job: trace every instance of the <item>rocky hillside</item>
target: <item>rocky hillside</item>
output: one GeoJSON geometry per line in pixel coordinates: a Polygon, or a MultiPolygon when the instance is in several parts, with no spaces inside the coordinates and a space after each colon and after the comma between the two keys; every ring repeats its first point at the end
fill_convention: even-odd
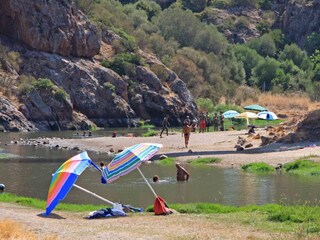
{"type": "Polygon", "coordinates": [[[318,0],[311,1],[293,0],[288,1],[282,0],[277,0],[277,4],[273,6],[278,15],[277,19],[273,27],[281,29],[288,37],[290,39],[297,43],[299,46],[303,47],[307,38],[311,33],[315,32],[319,33],[320,11],[320,1],[318,0]]]}
{"type": "Polygon", "coordinates": [[[121,76],[112,70],[101,65],[101,60],[110,57],[113,51],[112,43],[119,40],[119,36],[107,31],[102,32],[89,22],[86,16],[78,10],[74,2],[68,0],[54,1],[44,1],[36,0],[31,3],[27,0],[2,0],[0,7],[0,43],[6,54],[14,53],[19,55],[19,60],[14,64],[5,58],[1,58],[0,76],[2,85],[1,93],[8,92],[9,98],[0,94],[0,128],[5,131],[48,130],[79,129],[88,129],[95,126],[101,127],[134,125],[140,119],[146,120],[150,119],[152,123],[159,124],[164,115],[168,113],[172,124],[180,124],[186,115],[196,115],[196,107],[192,96],[186,87],[185,83],[173,72],[154,57],[141,51],[137,53],[145,63],[134,67],[135,74],[129,78],[121,76]],[[29,88],[21,89],[28,81],[32,82],[29,88]],[[155,73],[150,69],[162,69],[155,73]]]}

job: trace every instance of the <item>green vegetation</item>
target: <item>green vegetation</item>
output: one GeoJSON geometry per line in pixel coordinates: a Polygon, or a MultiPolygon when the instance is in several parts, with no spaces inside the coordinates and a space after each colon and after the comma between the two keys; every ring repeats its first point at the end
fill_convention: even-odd
{"type": "Polygon", "coordinates": [[[190,160],[187,162],[193,165],[200,165],[211,164],[218,163],[222,161],[222,159],[213,157],[209,157],[205,158],[199,158],[194,160],[190,160]]]}
{"type": "Polygon", "coordinates": [[[135,73],[135,66],[137,65],[141,65],[141,60],[139,56],[135,54],[129,53],[123,53],[116,55],[111,61],[107,60],[104,60],[101,64],[105,67],[110,68],[116,72],[121,75],[133,76],[135,73]]]}
{"type": "MultiPolygon", "coordinates": [[[[46,207],[46,201],[28,197],[23,197],[8,193],[3,193],[1,194],[0,195],[0,201],[3,202],[17,203],[22,205],[40,209],[43,209],[44,212],[46,207]]],[[[78,212],[93,211],[101,208],[105,208],[105,206],[101,205],[87,205],[81,204],[83,205],[73,204],[61,203],[57,205],[56,210],[60,210],[78,212]]]]}
{"type": "Polygon", "coordinates": [[[62,100],[66,100],[68,95],[63,89],[59,88],[60,89],[57,89],[54,93],[55,98],[61,101],[62,100]]]}
{"type": "Polygon", "coordinates": [[[240,167],[245,171],[255,173],[263,173],[272,172],[276,170],[271,166],[265,163],[261,162],[257,163],[254,163],[246,164],[240,167]]]}
{"type": "Polygon", "coordinates": [[[148,131],[147,132],[142,134],[143,138],[144,137],[156,136],[158,133],[159,132],[152,129],[148,129],[148,131]]]}
{"type": "MultiPolygon", "coordinates": [[[[141,65],[137,52],[138,47],[147,52],[152,52],[170,68],[184,81],[202,109],[211,111],[212,107],[211,103],[202,99],[210,99],[214,107],[224,96],[227,103],[235,103],[239,105],[248,98],[255,99],[260,90],[276,93],[291,92],[303,92],[309,95],[314,100],[320,99],[320,85],[319,81],[320,65],[316,60],[320,43],[318,33],[311,33],[306,42],[305,49],[297,45],[279,29],[271,29],[272,24],[275,20],[275,13],[271,10],[275,1],[271,0],[220,0],[214,1],[202,0],[198,1],[190,0],[173,1],[145,0],[101,0],[97,1],[77,0],[78,6],[101,28],[112,30],[121,37],[112,44],[116,54],[112,60],[108,59],[103,62],[104,66],[111,68],[121,75],[127,75],[134,81],[135,65],[141,65]],[[256,23],[251,22],[246,16],[228,16],[222,21],[217,21],[221,16],[219,10],[242,6],[262,9],[262,18],[256,23]],[[241,44],[230,44],[224,35],[225,31],[238,31],[248,28],[249,24],[255,24],[260,32],[260,36],[241,44]],[[244,90],[249,88],[254,95],[244,90]]],[[[155,70],[158,77],[164,82],[168,76],[160,68],[155,70]]]]}
{"type": "MultiPolygon", "coordinates": [[[[261,229],[280,232],[294,232],[302,238],[304,238],[309,234],[320,234],[320,205],[312,206],[306,204],[302,205],[289,205],[269,204],[261,206],[251,205],[239,207],[208,203],[194,203],[192,204],[169,204],[169,207],[180,213],[189,214],[205,214],[208,220],[214,220],[218,218],[221,221],[229,223],[238,223],[253,226],[258,229],[261,229]]],[[[45,211],[46,202],[42,200],[25,197],[21,197],[8,193],[0,194],[0,202],[8,202],[15,203],[39,209],[45,211]]],[[[61,203],[54,209],[59,210],[77,212],[88,212],[104,208],[104,205],[81,205],[61,203]]],[[[149,206],[146,210],[148,212],[153,212],[153,206],[149,206]]]]}
{"type": "Polygon", "coordinates": [[[39,78],[39,79],[33,82],[32,81],[32,85],[35,89],[39,90],[42,89],[53,90],[54,86],[55,86],[50,79],[44,78],[39,78]]]}
{"type": "Polygon", "coordinates": [[[306,158],[304,159],[300,159],[293,162],[288,163],[283,166],[286,172],[290,172],[290,173],[306,175],[319,176],[320,174],[320,163],[309,160],[306,158]]]}
{"type": "MultiPolygon", "coordinates": [[[[234,206],[227,206],[218,204],[202,203],[194,203],[192,204],[170,204],[169,207],[180,213],[191,214],[207,214],[209,219],[219,217],[219,221],[225,221],[229,222],[238,221],[245,224],[252,224],[256,227],[264,229],[269,229],[279,231],[286,231],[284,232],[296,231],[302,227],[304,234],[311,233],[320,233],[319,223],[320,223],[320,206],[296,205],[291,205],[291,206],[275,204],[268,204],[261,206],[252,205],[236,207],[234,206]]],[[[151,206],[145,210],[152,213],[153,207],[151,206]]]]}
{"type": "Polygon", "coordinates": [[[111,91],[111,92],[115,92],[115,87],[112,83],[108,82],[105,82],[103,86],[107,89],[111,91]]]}
{"type": "Polygon", "coordinates": [[[174,165],[176,160],[174,159],[176,158],[169,157],[161,160],[159,160],[155,162],[161,165],[167,166],[174,165]]]}

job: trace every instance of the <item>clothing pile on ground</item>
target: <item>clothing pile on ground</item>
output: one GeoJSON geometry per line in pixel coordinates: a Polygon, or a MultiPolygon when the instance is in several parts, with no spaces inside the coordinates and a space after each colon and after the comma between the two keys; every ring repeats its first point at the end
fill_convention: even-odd
{"type": "Polygon", "coordinates": [[[89,213],[89,215],[85,218],[90,219],[102,218],[119,217],[123,217],[128,215],[125,213],[132,212],[143,212],[143,208],[137,208],[133,207],[130,205],[123,205],[119,203],[115,203],[112,208],[107,208],[94,211],[89,213]]]}

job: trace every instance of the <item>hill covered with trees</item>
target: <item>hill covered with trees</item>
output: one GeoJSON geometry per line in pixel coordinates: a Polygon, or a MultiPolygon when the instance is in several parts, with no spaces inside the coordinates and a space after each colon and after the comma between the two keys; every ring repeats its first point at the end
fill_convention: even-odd
{"type": "Polygon", "coordinates": [[[130,35],[137,46],[145,51],[154,53],[185,82],[195,98],[208,98],[217,104],[223,96],[230,102],[241,103],[246,94],[253,91],[244,91],[249,87],[257,91],[270,91],[278,93],[304,92],[316,101],[319,97],[319,50],[320,42],[318,24],[320,7],[318,1],[244,0],[203,0],[199,1],[187,0],[131,0],[107,1],[77,0],[78,5],[90,18],[101,26],[116,31],[123,30],[130,35]]]}
{"type": "Polygon", "coordinates": [[[4,98],[0,104],[5,109],[13,109],[2,116],[3,128],[11,130],[8,124],[13,119],[20,119],[24,126],[17,129],[87,129],[95,125],[103,127],[112,126],[125,126],[135,119],[150,119],[155,124],[159,124],[164,114],[169,114],[177,126],[186,115],[197,116],[197,109],[194,102],[201,103],[204,99],[214,105],[224,103],[241,105],[246,99],[255,98],[262,92],[287,94],[296,93],[308,96],[316,102],[320,96],[320,39],[319,27],[320,5],[318,1],[296,0],[287,1],[279,0],[114,0],[88,0],[62,1],[58,4],[41,3],[36,1],[24,9],[25,0],[6,0],[1,5],[0,38],[1,42],[0,55],[1,61],[0,80],[1,92],[4,98]],[[76,12],[79,7],[84,14],[76,12]]]}

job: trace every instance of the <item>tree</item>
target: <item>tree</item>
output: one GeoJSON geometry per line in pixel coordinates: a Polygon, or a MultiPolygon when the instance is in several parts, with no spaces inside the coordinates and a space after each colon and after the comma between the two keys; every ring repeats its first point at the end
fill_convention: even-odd
{"type": "Polygon", "coordinates": [[[178,8],[170,8],[165,10],[161,13],[158,16],[155,20],[156,25],[157,25],[161,32],[161,35],[167,40],[173,38],[180,43],[182,47],[187,46],[191,46],[194,41],[194,39],[197,34],[199,29],[201,29],[201,24],[200,22],[191,11],[184,11],[178,8]]]}
{"type": "Polygon", "coordinates": [[[254,49],[261,55],[265,57],[270,56],[268,57],[272,57],[275,56],[276,52],[276,46],[274,41],[272,37],[268,34],[264,34],[259,38],[254,39],[248,42],[246,45],[253,49],[254,49]]]}
{"type": "Polygon", "coordinates": [[[278,69],[279,71],[280,64],[278,61],[273,58],[268,57],[263,61],[259,62],[259,63],[253,70],[253,72],[252,81],[256,83],[256,84],[260,89],[264,91],[268,91],[272,89],[272,81],[277,75],[278,69]]]}
{"type": "Polygon", "coordinates": [[[286,60],[292,60],[295,65],[301,68],[303,60],[306,58],[308,58],[307,54],[298,47],[298,45],[293,43],[294,44],[286,45],[285,46],[283,50],[280,54],[279,59],[283,61],[286,60]]]}
{"type": "Polygon", "coordinates": [[[198,107],[199,111],[212,112],[214,109],[214,105],[211,99],[207,98],[198,98],[197,100],[196,98],[196,103],[198,107]]]}
{"type": "Polygon", "coordinates": [[[210,24],[211,25],[203,25],[203,27],[199,30],[194,39],[194,43],[192,45],[197,49],[204,51],[208,53],[212,52],[218,55],[225,53],[226,50],[228,45],[227,41],[224,36],[220,33],[214,25],[210,24]]]}
{"type": "Polygon", "coordinates": [[[252,85],[249,80],[250,79],[252,75],[252,71],[259,63],[259,62],[263,60],[263,58],[258,54],[256,50],[252,49],[245,45],[242,45],[238,44],[234,46],[234,52],[237,59],[239,61],[243,63],[243,65],[245,72],[245,77],[248,85],[250,86],[252,85]]]}

